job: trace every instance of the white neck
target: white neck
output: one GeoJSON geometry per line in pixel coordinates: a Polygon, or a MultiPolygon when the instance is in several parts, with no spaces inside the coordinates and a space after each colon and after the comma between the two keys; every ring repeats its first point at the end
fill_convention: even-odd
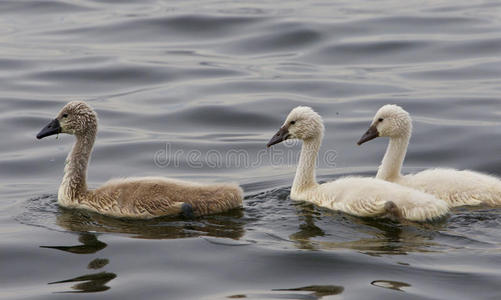
{"type": "Polygon", "coordinates": [[[293,182],[292,189],[291,193],[295,194],[300,193],[304,191],[317,185],[315,167],[316,169],[316,161],[321,142],[321,137],[316,137],[318,138],[313,138],[303,141],[301,153],[295,177],[293,182]]]}
{"type": "Polygon", "coordinates": [[[63,179],[58,192],[58,200],[69,204],[72,202],[76,201],[87,192],[87,188],[86,181],[88,161],[89,161],[96,135],[95,131],[91,130],[88,135],[76,135],[76,141],[71,151],[67,157],[65,166],[63,179]]]}
{"type": "Polygon", "coordinates": [[[376,177],[377,178],[389,181],[394,181],[401,177],[401,170],[402,166],[407,150],[410,138],[410,133],[400,137],[391,137],[385,154],[383,158],[382,162],[378,170],[376,177]]]}

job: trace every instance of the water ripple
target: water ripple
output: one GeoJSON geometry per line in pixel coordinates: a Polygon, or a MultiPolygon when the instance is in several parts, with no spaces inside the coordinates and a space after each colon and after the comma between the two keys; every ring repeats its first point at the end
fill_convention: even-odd
{"type": "Polygon", "coordinates": [[[334,150],[334,162],[319,160],[317,174],[322,182],[348,175],[374,176],[388,140],[380,139],[358,148],[355,144],[381,105],[394,102],[411,112],[414,121],[413,134],[403,172],[410,172],[432,167],[468,168],[499,175],[501,167],[499,153],[501,49],[501,22],[498,1],[326,1],[179,1],[9,0],[0,2],[0,127],[3,131],[0,146],[0,252],[2,256],[2,297],[46,299],[57,293],[91,293],[111,299],[147,297],[184,299],[255,298],[326,299],[338,295],[346,299],[378,298],[451,299],[499,299],[500,210],[481,207],[455,209],[446,220],[429,225],[358,218],[289,199],[290,190],[300,149],[299,144],[285,144],[266,150],[265,144],[281,125],[288,111],[298,105],[310,105],[324,116],[326,131],[320,154],[334,150]],[[238,181],[246,192],[244,209],[193,220],[163,218],[146,221],[121,220],[58,207],[56,197],[66,157],[75,139],[67,135],[37,141],[35,135],[68,100],[85,99],[97,110],[100,119],[99,132],[89,169],[89,187],[95,187],[114,177],[154,175],[206,182],[238,181]],[[245,165],[234,162],[214,166],[207,158],[208,152],[223,155],[237,151],[254,163],[245,165]],[[196,169],[186,153],[199,151],[196,169]],[[279,164],[270,157],[278,152],[288,156],[279,164]]]}

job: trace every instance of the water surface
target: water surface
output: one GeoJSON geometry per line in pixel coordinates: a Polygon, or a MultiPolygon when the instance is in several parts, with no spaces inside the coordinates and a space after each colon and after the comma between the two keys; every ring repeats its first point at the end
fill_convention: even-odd
{"type": "Polygon", "coordinates": [[[333,180],[344,175],[373,176],[388,142],[379,138],[359,148],[355,144],[380,106],[389,102],[404,106],[414,117],[414,132],[403,172],[411,172],[437,166],[473,169],[501,176],[500,138],[501,4],[496,1],[229,1],[4,1],[0,2],[0,142],[0,299],[140,298],[165,299],[500,299],[501,209],[458,208],[442,221],[430,224],[396,223],[389,220],[361,219],[288,199],[300,145],[291,142],[266,151],[265,145],[292,107],[308,104],[323,115],[327,129],[318,164],[319,181],[333,180]],[[100,115],[99,133],[89,170],[89,184],[94,187],[113,177],[156,175],[208,182],[238,181],[246,193],[244,209],[193,220],[163,218],[147,221],[120,220],[58,207],[55,199],[66,156],[74,140],[68,135],[36,141],[35,134],[69,100],[86,99],[100,115]]]}

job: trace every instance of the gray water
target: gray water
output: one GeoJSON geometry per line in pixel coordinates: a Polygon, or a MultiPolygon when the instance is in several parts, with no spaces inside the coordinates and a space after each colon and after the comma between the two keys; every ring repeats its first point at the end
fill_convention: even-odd
{"type": "Polygon", "coordinates": [[[7,299],[359,299],[501,299],[501,208],[457,208],[444,220],[430,224],[396,223],[389,220],[361,219],[292,200],[288,196],[300,147],[299,143],[285,143],[266,151],[265,146],[292,107],[308,104],[323,115],[327,130],[318,165],[318,180],[327,181],[346,175],[373,176],[388,142],[381,138],[357,148],[355,144],[380,106],[389,102],[404,106],[414,117],[414,132],[403,172],[412,172],[431,167],[468,168],[501,176],[501,103],[501,1],[147,1],[4,0],[0,2],[0,279],[0,298],[7,299]],[[246,193],[243,209],[193,220],[163,218],[147,221],[120,220],[58,207],[55,199],[65,160],[74,139],[66,134],[37,141],[34,136],[68,100],[83,99],[95,108],[100,118],[99,132],[89,171],[89,184],[94,187],[113,177],[158,175],[207,182],[238,181],[246,193]]]}

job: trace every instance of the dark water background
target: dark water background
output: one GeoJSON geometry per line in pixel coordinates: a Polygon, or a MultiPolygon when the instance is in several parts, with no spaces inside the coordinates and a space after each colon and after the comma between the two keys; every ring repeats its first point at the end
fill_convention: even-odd
{"type": "Polygon", "coordinates": [[[288,199],[299,144],[281,145],[268,152],[263,148],[292,107],[310,105],[323,115],[327,129],[319,164],[319,179],[324,181],[351,174],[373,176],[387,142],[381,138],[361,147],[354,146],[378,107],[389,102],[402,105],[413,114],[415,128],[404,170],[409,172],[435,166],[469,168],[501,176],[501,1],[138,1],[31,1],[3,0],[0,9],[0,299],[229,299],[501,299],[501,209],[455,209],[447,219],[433,224],[407,224],[360,219],[288,199]],[[57,207],[56,194],[73,137],[63,136],[36,141],[35,134],[70,99],[86,99],[100,115],[100,129],[89,171],[89,182],[93,187],[113,177],[156,175],[210,182],[238,181],[246,191],[245,209],[189,221],[174,218],[145,221],[119,220],[57,207]]]}

